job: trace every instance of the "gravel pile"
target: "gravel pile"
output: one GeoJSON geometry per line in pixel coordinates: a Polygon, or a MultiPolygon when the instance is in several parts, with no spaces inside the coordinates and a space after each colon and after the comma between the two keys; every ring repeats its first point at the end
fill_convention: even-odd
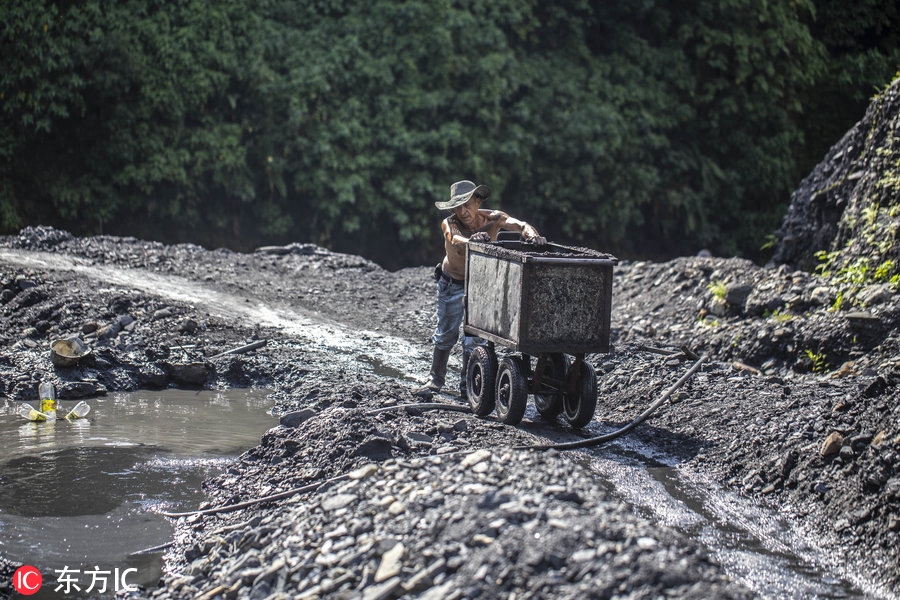
{"type": "Polygon", "coordinates": [[[293,597],[373,598],[407,597],[437,599],[457,598],[540,597],[548,598],[625,597],[746,598],[752,595],[727,580],[696,545],[673,532],[660,529],[634,516],[626,506],[609,500],[607,491],[595,483],[590,473],[557,453],[541,454],[525,451],[480,450],[370,463],[348,472],[344,478],[275,506],[240,512],[240,521],[232,522],[210,515],[194,520],[192,528],[204,531],[204,542],[186,551],[194,560],[167,578],[165,587],[151,594],[153,598],[235,597],[240,598],[293,597]]]}
{"type": "MultiPolygon", "coordinates": [[[[895,590],[900,578],[897,481],[898,453],[896,302],[892,294],[867,307],[868,321],[829,309],[827,279],[783,268],[763,268],[735,259],[685,258],[663,263],[625,263],[615,269],[611,354],[589,356],[600,374],[597,420],[606,426],[622,425],[633,418],[686,369],[684,354],[662,355],[654,350],[677,351],[682,346],[712,359],[661,411],[631,435],[678,457],[680,468],[791,516],[815,543],[845,554],[867,578],[895,590]]],[[[445,489],[426,466],[466,450],[489,449],[506,481],[535,481],[534,469],[509,448],[524,444],[578,438],[567,426],[527,419],[516,429],[461,413],[430,412],[415,416],[403,411],[372,415],[365,411],[411,402],[411,382],[363,368],[364,347],[358,356],[330,356],[275,329],[219,316],[213,306],[176,300],[88,278],[76,270],[13,267],[3,273],[4,289],[12,290],[2,308],[5,321],[0,377],[9,400],[33,400],[39,379],[51,377],[64,398],[157,385],[226,387],[255,385],[273,388],[277,411],[293,424],[271,431],[231,471],[206,483],[211,506],[226,506],[338,477],[370,464],[396,463],[401,471],[420,461],[421,489],[445,489]],[[53,369],[46,352],[49,339],[74,333],[85,337],[97,360],[74,369],[53,369]],[[212,357],[255,339],[268,340],[263,350],[241,355],[212,357]]],[[[118,273],[121,269],[195,282],[202,272],[216,274],[201,285],[249,303],[297,307],[321,319],[399,336],[420,344],[421,352],[409,356],[426,374],[434,297],[428,267],[388,273],[361,259],[307,247],[242,254],[111,238],[81,240],[41,227],[0,243],[26,253],[38,249],[118,273]]],[[[180,522],[176,548],[167,556],[173,574],[159,590],[144,593],[189,595],[214,590],[244,554],[218,549],[216,566],[202,562],[211,532],[252,518],[245,512],[180,522]]],[[[649,539],[677,541],[693,570],[687,580],[714,595],[746,594],[740,586],[723,582],[723,572],[678,533],[635,517],[649,539]]],[[[391,534],[405,547],[401,586],[440,559],[455,566],[447,553],[427,561],[410,550],[418,547],[418,503],[394,524],[405,523],[408,535],[391,534]]],[[[604,561],[621,585],[653,595],[670,585],[681,594],[690,588],[624,562],[604,561]]],[[[354,565],[361,568],[335,588],[361,595],[374,588],[373,569],[387,550],[379,541],[354,565]]],[[[279,517],[286,503],[272,503],[252,510],[272,527],[293,532],[291,520],[279,517]]],[[[488,570],[495,579],[509,567],[497,591],[514,591],[519,562],[508,557],[488,570]]],[[[285,570],[294,592],[342,577],[285,570]]],[[[580,580],[568,581],[569,560],[550,569],[561,581],[558,594],[576,594],[580,580]]],[[[569,481],[569,471],[561,469],[540,484],[579,489],[586,474],[569,481]]],[[[477,513],[467,516],[465,534],[454,541],[467,547],[483,523],[477,513]]],[[[464,571],[462,566],[434,575],[434,587],[464,571]]],[[[513,528],[508,533],[522,545],[544,545],[513,528]]],[[[322,502],[318,493],[295,498],[291,502],[322,502]]],[[[251,537],[258,524],[241,526],[251,537]]],[[[266,582],[276,590],[279,575],[266,582]]]]}

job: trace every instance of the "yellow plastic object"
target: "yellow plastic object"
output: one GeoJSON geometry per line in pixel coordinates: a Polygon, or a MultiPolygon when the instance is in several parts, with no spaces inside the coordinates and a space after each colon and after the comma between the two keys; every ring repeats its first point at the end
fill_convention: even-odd
{"type": "Polygon", "coordinates": [[[44,414],[47,419],[55,419],[57,407],[56,394],[55,388],[51,382],[41,382],[39,386],[40,412],[44,414]]]}
{"type": "Polygon", "coordinates": [[[66,414],[65,418],[68,420],[73,420],[84,417],[90,412],[91,408],[86,402],[80,401],[66,414]]]}
{"type": "Polygon", "coordinates": [[[40,422],[48,420],[49,416],[46,414],[35,409],[31,406],[25,403],[20,403],[17,410],[20,415],[30,421],[40,422]]]}

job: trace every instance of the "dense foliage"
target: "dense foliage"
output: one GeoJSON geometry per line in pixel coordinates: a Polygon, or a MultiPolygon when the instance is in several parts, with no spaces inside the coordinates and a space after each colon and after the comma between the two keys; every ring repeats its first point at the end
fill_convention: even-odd
{"type": "Polygon", "coordinates": [[[900,63],[900,12],[885,1],[635,0],[609,2],[514,0],[279,0],[202,2],[198,0],[5,0],[0,7],[0,227],[6,233],[28,224],[53,224],[84,235],[104,232],[235,247],[306,240],[364,254],[390,266],[430,261],[440,252],[434,201],[446,197],[451,181],[467,178],[490,184],[495,193],[489,203],[530,221],[551,239],[614,251],[623,256],[660,257],[709,249],[755,257],[782,217],[792,188],[861,114],[870,96],[891,79],[900,63]]]}

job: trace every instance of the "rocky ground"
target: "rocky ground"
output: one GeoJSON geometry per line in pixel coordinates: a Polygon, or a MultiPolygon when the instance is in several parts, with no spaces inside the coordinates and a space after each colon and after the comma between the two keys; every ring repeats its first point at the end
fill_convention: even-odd
{"type": "Polygon", "coordinates": [[[597,419],[583,432],[529,413],[518,428],[464,412],[407,407],[414,378],[426,373],[435,302],[429,266],[389,272],[366,260],[303,244],[239,253],[105,236],[83,239],[40,226],[0,240],[0,348],[0,390],[7,402],[34,401],[39,380],[53,380],[62,400],[146,387],[271,387],[282,422],[226,472],[204,484],[209,499],[197,513],[176,518],[176,535],[160,586],[136,594],[148,598],[418,598],[753,597],[765,594],[739,583],[691,536],[628,506],[627,481],[618,489],[598,477],[591,459],[604,457],[603,445],[581,454],[521,448],[579,439],[627,424],[684,373],[698,354],[709,360],[652,418],[627,436],[676,465],[683,478],[738,494],[746,506],[772,509],[809,545],[823,549],[836,576],[852,578],[871,597],[900,597],[900,282],[895,260],[898,223],[896,155],[900,92],[896,83],[875,101],[869,112],[798,189],[781,232],[775,265],[764,268],[739,259],[688,257],[660,263],[622,261],[614,272],[611,352],[587,357],[599,373],[597,419]],[[49,340],[78,334],[93,350],[90,359],[77,367],[55,368],[48,359],[49,340]],[[254,341],[267,343],[250,353],[221,354],[254,341]]]}
{"type": "MultiPolygon", "coordinates": [[[[378,409],[411,403],[411,379],[373,354],[379,338],[407,341],[406,372],[426,373],[434,306],[433,287],[427,266],[390,273],[363,259],[305,245],[261,249],[250,255],[108,237],[80,239],[50,228],[30,228],[0,241],[3,269],[2,390],[9,401],[34,400],[39,379],[52,378],[62,400],[148,386],[272,387],[284,424],[272,430],[228,472],[206,483],[209,510],[288,491],[287,497],[238,510],[179,518],[177,543],[167,556],[170,571],[159,587],[139,595],[158,598],[308,596],[341,597],[635,597],[753,597],[755,593],[732,580],[694,539],[629,510],[584,463],[563,452],[539,453],[516,446],[583,438],[561,422],[547,424],[535,415],[514,428],[462,412],[378,409]],[[238,318],[223,298],[238,304],[290,307],[312,323],[334,323],[336,337],[355,332],[351,348],[331,355],[327,344],[269,324],[238,318]],[[93,349],[93,362],[73,368],[54,368],[48,358],[48,340],[78,333],[93,349]],[[268,344],[252,353],[218,356],[221,351],[264,338],[268,344]],[[162,289],[173,284],[187,293],[183,301],[162,289]]],[[[811,540],[840,554],[871,583],[889,594],[900,591],[900,419],[895,321],[900,306],[894,294],[882,294],[859,315],[830,310],[835,289],[823,278],[784,268],[761,268],[736,259],[685,258],[663,263],[623,263],[615,269],[612,352],[588,356],[600,375],[597,421],[612,426],[625,424],[691,365],[679,347],[711,359],[650,421],[629,434],[679,459],[679,467],[791,516],[811,540]]]]}

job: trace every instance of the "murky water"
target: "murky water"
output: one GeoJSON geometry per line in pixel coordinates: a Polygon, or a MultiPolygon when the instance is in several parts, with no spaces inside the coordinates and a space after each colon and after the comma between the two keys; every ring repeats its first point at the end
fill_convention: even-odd
{"type": "MultiPolygon", "coordinates": [[[[92,409],[87,418],[73,422],[31,423],[17,415],[13,406],[0,407],[0,437],[3,441],[0,462],[0,554],[13,561],[35,566],[43,573],[44,585],[32,598],[112,598],[112,590],[125,584],[155,586],[162,571],[161,553],[133,554],[169,542],[173,527],[153,509],[175,511],[195,509],[202,500],[201,483],[207,477],[219,472],[244,451],[258,444],[263,433],[278,422],[268,412],[272,405],[265,390],[232,390],[225,392],[166,390],[112,395],[87,401],[92,409]],[[98,593],[105,582],[106,593],[98,593]]],[[[63,411],[75,403],[62,401],[63,411]]]]}

